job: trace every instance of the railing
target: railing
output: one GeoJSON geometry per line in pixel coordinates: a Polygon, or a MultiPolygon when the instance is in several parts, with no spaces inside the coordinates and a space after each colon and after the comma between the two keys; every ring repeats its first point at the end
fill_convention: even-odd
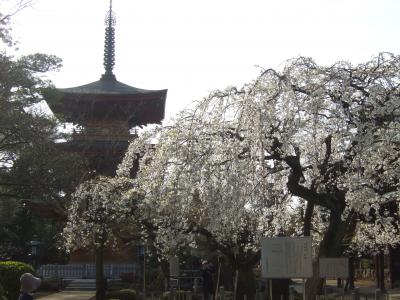
{"type": "MultiPolygon", "coordinates": [[[[356,269],[355,272],[355,277],[356,279],[375,280],[376,276],[375,269],[356,269]]],[[[390,271],[389,269],[385,269],[384,272],[384,276],[385,278],[389,278],[390,276],[390,271]]]]}
{"type": "MultiPolygon", "coordinates": [[[[96,269],[94,264],[70,264],[68,265],[42,265],[38,270],[38,274],[46,278],[54,277],[70,279],[77,278],[83,278],[92,279],[96,277],[96,269]]],[[[124,273],[132,273],[136,275],[139,274],[139,269],[136,265],[132,264],[104,264],[104,276],[107,278],[116,279],[120,278],[120,275],[124,273]]]]}
{"type": "Polygon", "coordinates": [[[138,137],[136,130],[130,131],[126,129],[122,128],[85,128],[83,129],[74,129],[72,136],[74,140],[130,140],[138,137]]]}

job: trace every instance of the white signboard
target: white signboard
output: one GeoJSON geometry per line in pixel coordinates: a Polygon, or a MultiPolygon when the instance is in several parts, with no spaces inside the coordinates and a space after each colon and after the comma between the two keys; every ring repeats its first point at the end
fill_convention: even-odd
{"type": "Polygon", "coordinates": [[[349,263],[348,258],[320,258],[319,261],[319,274],[321,278],[340,278],[344,279],[349,278],[349,263]]]}
{"type": "Polygon", "coordinates": [[[178,257],[170,257],[169,262],[170,277],[179,277],[179,261],[178,257]]]}
{"type": "Polygon", "coordinates": [[[312,277],[312,242],[311,237],[278,237],[274,238],[262,238],[261,243],[261,256],[262,278],[308,278],[312,277]]]}

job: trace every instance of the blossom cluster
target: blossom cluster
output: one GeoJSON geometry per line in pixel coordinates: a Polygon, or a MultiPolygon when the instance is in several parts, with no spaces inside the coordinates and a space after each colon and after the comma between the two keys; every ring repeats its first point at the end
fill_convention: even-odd
{"type": "Polygon", "coordinates": [[[73,195],[68,211],[68,219],[63,231],[64,246],[69,251],[76,249],[97,247],[107,245],[115,246],[118,241],[121,230],[135,221],[135,209],[137,200],[140,196],[130,179],[121,177],[110,178],[108,177],[99,177],[85,182],[78,187],[73,195]]]}
{"type": "MultiPolygon", "coordinates": [[[[301,235],[306,221],[303,209],[310,204],[314,205],[311,226],[316,248],[328,238],[329,224],[343,224],[356,222],[358,226],[348,228],[339,239],[354,235],[353,245],[359,245],[360,252],[390,242],[389,235],[397,233],[400,183],[400,57],[384,53],[369,62],[355,66],[345,62],[339,62],[329,67],[318,66],[312,59],[302,57],[289,61],[279,70],[267,69],[254,81],[240,88],[232,87],[214,92],[179,114],[168,124],[145,131],[131,143],[115,178],[108,181],[128,180],[129,184],[123,188],[140,190],[142,195],[137,207],[142,219],[151,222],[155,231],[155,244],[166,254],[186,245],[196,246],[196,236],[206,233],[221,245],[237,245],[244,249],[258,250],[261,236],[301,235]],[[136,178],[129,182],[130,168],[137,159],[141,162],[136,178]]],[[[121,190],[108,189],[99,199],[107,198],[118,214],[124,214],[121,190]]],[[[75,197],[82,199],[95,197],[80,189],[75,197]]],[[[78,217],[79,208],[73,208],[70,223],[78,217]]],[[[96,196],[105,191],[95,191],[96,196]]]]}

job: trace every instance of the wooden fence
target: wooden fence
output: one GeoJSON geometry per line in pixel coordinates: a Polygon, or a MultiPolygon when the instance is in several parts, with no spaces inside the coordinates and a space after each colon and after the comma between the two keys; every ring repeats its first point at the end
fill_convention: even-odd
{"type": "MultiPolygon", "coordinates": [[[[95,278],[96,274],[96,268],[94,264],[70,264],[66,265],[44,265],[40,266],[37,273],[45,278],[56,277],[60,278],[71,279],[84,278],[91,279],[95,278]]],[[[137,265],[133,264],[104,264],[104,277],[112,279],[119,279],[121,274],[126,273],[133,273],[135,276],[140,274],[140,269],[137,265]]]]}

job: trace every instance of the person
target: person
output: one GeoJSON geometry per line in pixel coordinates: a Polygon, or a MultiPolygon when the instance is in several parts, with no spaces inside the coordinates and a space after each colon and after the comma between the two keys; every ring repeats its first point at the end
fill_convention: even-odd
{"type": "Polygon", "coordinates": [[[20,294],[18,300],[33,300],[33,296],[32,293],[37,290],[41,283],[41,279],[33,276],[31,273],[24,273],[20,278],[20,283],[21,287],[20,290],[20,294]]]}
{"type": "Polygon", "coordinates": [[[203,260],[202,263],[202,269],[201,269],[203,281],[203,290],[204,300],[212,300],[214,297],[214,287],[212,273],[214,273],[215,269],[211,262],[206,261],[208,260],[203,260]]]}

